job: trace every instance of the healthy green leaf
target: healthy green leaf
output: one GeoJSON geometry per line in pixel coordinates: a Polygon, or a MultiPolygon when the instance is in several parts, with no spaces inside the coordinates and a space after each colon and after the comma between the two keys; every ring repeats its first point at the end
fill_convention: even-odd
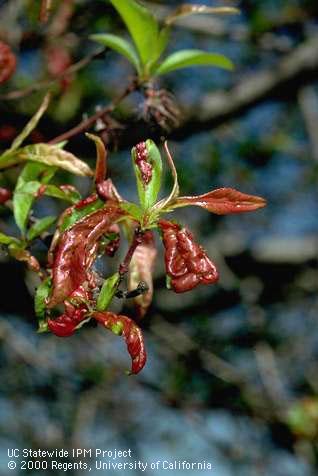
{"type": "Polygon", "coordinates": [[[40,144],[30,145],[17,150],[15,155],[16,163],[19,163],[28,160],[42,163],[47,165],[61,168],[70,172],[76,175],[85,176],[92,176],[93,172],[87,164],[79,159],[69,152],[65,151],[54,145],[39,143],[40,144]]]}
{"type": "Polygon", "coordinates": [[[141,221],[143,216],[143,210],[137,205],[133,203],[127,202],[123,202],[119,204],[120,208],[127,212],[131,217],[138,221],[141,221]]]}
{"type": "Polygon", "coordinates": [[[136,1],[134,0],[110,0],[115,9],[117,10],[125,23],[132,37],[135,44],[143,65],[154,60],[158,38],[158,24],[156,20],[149,10],[136,1]]]}
{"type": "Polygon", "coordinates": [[[158,67],[154,72],[157,75],[162,75],[183,68],[195,66],[212,66],[222,68],[228,70],[232,70],[234,66],[230,59],[229,59],[223,55],[216,53],[210,53],[199,50],[182,50],[174,53],[167,57],[158,67]]]}
{"type": "Polygon", "coordinates": [[[17,225],[20,229],[23,234],[25,233],[27,223],[29,214],[34,201],[36,197],[36,194],[41,186],[41,183],[37,181],[30,181],[21,186],[16,189],[13,195],[13,207],[14,217],[17,225]]]}
{"type": "Polygon", "coordinates": [[[165,25],[170,25],[180,18],[186,16],[196,14],[239,14],[240,10],[234,7],[227,7],[229,6],[221,7],[210,7],[205,5],[191,4],[183,4],[170,14],[165,20],[165,25]]]}
{"type": "Polygon", "coordinates": [[[35,308],[35,313],[38,319],[38,331],[39,333],[47,331],[46,308],[46,301],[50,294],[51,288],[51,278],[48,278],[40,284],[36,291],[34,304],[35,308]]]}
{"type": "Polygon", "coordinates": [[[109,306],[111,301],[116,293],[117,289],[120,279],[119,273],[116,273],[110,277],[104,281],[104,282],[97,300],[96,308],[98,311],[102,311],[106,310],[109,306]]]}
{"type": "Polygon", "coordinates": [[[17,180],[16,189],[20,188],[25,184],[31,181],[38,181],[43,184],[47,184],[53,177],[57,170],[57,168],[48,166],[44,164],[29,162],[24,167],[17,180]]]}
{"type": "Polygon", "coordinates": [[[7,245],[9,245],[13,243],[18,244],[21,242],[17,239],[13,237],[7,235],[1,232],[0,233],[0,244],[7,245]]]}
{"type": "Polygon", "coordinates": [[[95,34],[90,36],[90,39],[110,48],[114,50],[118,53],[125,57],[129,62],[133,64],[138,73],[141,71],[140,62],[138,55],[133,45],[128,41],[124,39],[119,36],[111,34],[95,34]]]}
{"type": "Polygon", "coordinates": [[[42,234],[44,232],[56,221],[56,217],[54,216],[48,216],[38,220],[37,222],[32,225],[27,234],[27,238],[30,242],[31,241],[42,234]]]}
{"type": "Polygon", "coordinates": [[[151,171],[151,178],[147,183],[142,173],[142,165],[139,161],[138,156],[137,146],[132,149],[132,155],[133,165],[137,181],[137,186],[140,204],[143,210],[147,210],[154,205],[161,187],[162,169],[162,162],[160,153],[154,142],[148,139],[145,143],[145,150],[147,166],[150,165],[151,171]]]}

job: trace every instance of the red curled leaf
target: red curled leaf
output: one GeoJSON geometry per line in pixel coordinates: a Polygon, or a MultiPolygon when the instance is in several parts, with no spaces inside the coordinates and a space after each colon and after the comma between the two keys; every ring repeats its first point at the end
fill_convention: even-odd
{"type": "Polygon", "coordinates": [[[141,330],[132,319],[122,315],[117,315],[111,312],[94,312],[92,316],[94,318],[108,329],[118,335],[123,335],[127,345],[127,349],[131,357],[132,361],[131,373],[136,374],[140,372],[144,366],[147,358],[143,337],[141,330]]]}
{"type": "Polygon", "coordinates": [[[129,268],[128,289],[132,291],[137,288],[138,284],[142,282],[146,283],[148,287],[148,291],[134,298],[135,305],[137,314],[139,318],[144,317],[152,301],[153,295],[153,281],[152,276],[155,260],[157,255],[157,251],[155,246],[153,233],[151,231],[147,231],[143,236],[142,243],[138,245],[133,255],[129,268]]]}
{"type": "Polygon", "coordinates": [[[68,337],[74,334],[76,330],[77,325],[78,325],[82,322],[87,311],[84,307],[80,309],[76,309],[72,315],[65,313],[61,315],[56,319],[48,319],[47,324],[48,322],[48,327],[52,333],[59,337],[68,337]]]}
{"type": "Polygon", "coordinates": [[[188,291],[200,284],[214,284],[218,279],[218,272],[214,264],[206,254],[202,247],[195,242],[193,236],[187,229],[183,228],[176,224],[165,220],[159,220],[159,226],[163,235],[163,241],[165,248],[165,261],[167,274],[171,279],[171,286],[175,292],[179,293],[188,291]]]}
{"type": "Polygon", "coordinates": [[[59,337],[68,337],[74,334],[78,325],[85,319],[88,311],[87,303],[92,297],[91,292],[86,290],[84,287],[80,286],[69,296],[69,300],[64,302],[65,309],[64,313],[55,319],[48,319],[47,323],[50,330],[54,334],[59,337]]]}
{"type": "Polygon", "coordinates": [[[0,84],[5,82],[10,79],[10,78],[13,74],[16,68],[16,58],[9,46],[1,41],[0,42],[0,84]]]}
{"type": "Polygon", "coordinates": [[[12,197],[12,192],[9,190],[5,188],[0,187],[0,204],[3,204],[12,197]]]}
{"type": "Polygon", "coordinates": [[[107,232],[109,228],[123,213],[118,207],[110,205],[86,216],[63,233],[61,235],[54,251],[52,281],[52,293],[47,306],[51,308],[63,301],[75,290],[86,281],[90,279],[90,269],[96,257],[98,242],[102,235],[107,232]]]}
{"type": "Polygon", "coordinates": [[[186,196],[177,198],[175,204],[173,204],[173,208],[191,205],[198,206],[204,208],[210,212],[220,215],[233,214],[253,211],[266,206],[266,201],[262,197],[250,195],[243,193],[231,188],[220,188],[199,196],[186,196]]]}

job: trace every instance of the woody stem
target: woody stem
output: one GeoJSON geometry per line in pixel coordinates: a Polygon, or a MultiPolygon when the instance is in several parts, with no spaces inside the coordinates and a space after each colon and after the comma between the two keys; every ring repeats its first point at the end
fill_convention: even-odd
{"type": "Polygon", "coordinates": [[[119,270],[120,278],[123,279],[124,275],[128,273],[130,263],[133,255],[138,245],[142,243],[144,232],[139,229],[141,228],[136,228],[134,234],[133,239],[125,257],[121,264],[120,263],[119,270]]]}

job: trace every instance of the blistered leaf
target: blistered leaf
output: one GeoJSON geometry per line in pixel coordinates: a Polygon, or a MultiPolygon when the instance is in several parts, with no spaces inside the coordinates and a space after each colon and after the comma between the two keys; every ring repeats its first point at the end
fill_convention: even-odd
{"type": "Polygon", "coordinates": [[[261,197],[246,194],[230,188],[220,188],[199,196],[195,196],[181,197],[177,198],[173,208],[193,205],[201,207],[213,213],[220,215],[233,214],[253,211],[266,206],[266,201],[261,197]]]}
{"type": "Polygon", "coordinates": [[[133,64],[138,73],[140,70],[140,61],[137,53],[133,45],[128,41],[119,36],[111,34],[95,34],[90,36],[90,39],[99,43],[114,50],[118,53],[125,57],[129,62],[133,64]]]}
{"type": "Polygon", "coordinates": [[[148,286],[148,291],[134,298],[137,314],[140,318],[144,317],[152,301],[153,293],[153,282],[152,275],[157,254],[157,252],[154,241],[153,233],[148,230],[143,237],[143,241],[136,249],[133,255],[129,268],[128,287],[129,291],[135,290],[141,281],[148,286]]]}
{"type": "Polygon", "coordinates": [[[162,170],[162,162],[160,153],[153,141],[148,140],[145,142],[140,143],[132,149],[132,155],[133,165],[137,181],[137,186],[140,204],[145,211],[155,204],[161,186],[162,170]]]}
{"type": "MultiPolygon", "coordinates": [[[[30,145],[20,149],[15,153],[14,158],[16,164],[28,160],[42,163],[47,165],[61,168],[76,175],[83,176],[92,176],[93,172],[87,164],[79,159],[69,152],[65,151],[54,145],[40,143],[38,144],[30,145]]],[[[0,162],[0,169],[1,167],[1,160],[0,162]]]]}
{"type": "Polygon", "coordinates": [[[117,315],[111,312],[94,312],[92,316],[94,318],[108,329],[117,335],[123,335],[126,342],[127,348],[132,360],[131,374],[136,374],[140,372],[144,366],[147,358],[144,343],[143,336],[140,328],[135,323],[135,322],[126,316],[121,315],[117,315]]]}
{"type": "Polygon", "coordinates": [[[61,220],[59,224],[59,231],[63,232],[72,226],[79,221],[84,217],[100,209],[104,206],[104,202],[102,200],[98,199],[97,195],[93,195],[91,202],[85,199],[78,203],[74,206],[69,208],[64,212],[61,220]]]}
{"type": "Polygon", "coordinates": [[[97,300],[96,307],[97,311],[106,311],[109,306],[116,292],[120,278],[119,273],[116,273],[110,277],[104,281],[104,282],[97,300]]]}
{"type": "Polygon", "coordinates": [[[170,14],[165,20],[165,25],[170,25],[176,21],[181,17],[187,16],[195,14],[239,14],[240,10],[234,7],[223,6],[221,7],[210,7],[205,5],[191,4],[183,4],[170,14]]]}
{"type": "Polygon", "coordinates": [[[38,220],[32,225],[28,231],[27,236],[27,240],[31,241],[37,237],[39,236],[50,228],[56,220],[56,216],[48,216],[38,220]]]}
{"type": "Polygon", "coordinates": [[[156,47],[158,40],[158,24],[156,20],[149,10],[135,0],[109,0],[116,9],[125,23],[133,39],[140,57],[143,64],[150,62],[155,59],[156,47]]]}
{"type": "Polygon", "coordinates": [[[51,280],[52,279],[48,278],[42,282],[38,287],[35,294],[34,303],[35,313],[38,319],[38,332],[44,332],[48,329],[47,325],[46,312],[46,301],[50,293],[51,287],[51,280]]]}
{"type": "Polygon", "coordinates": [[[12,144],[10,150],[9,148],[9,152],[14,151],[20,147],[23,142],[35,128],[37,125],[39,121],[47,109],[50,101],[50,95],[48,92],[44,98],[38,110],[28,123],[26,125],[22,131],[15,139],[12,144]]]}
{"type": "Polygon", "coordinates": [[[58,243],[54,252],[54,258],[52,274],[52,293],[48,306],[53,307],[63,301],[84,282],[88,279],[88,274],[96,256],[98,242],[101,237],[109,228],[124,213],[117,207],[113,207],[109,206],[88,215],[71,227],[60,236],[58,243]]]}
{"type": "Polygon", "coordinates": [[[192,49],[194,50],[180,50],[174,53],[169,56],[155,69],[154,73],[157,75],[162,75],[183,68],[195,66],[212,66],[228,70],[232,70],[234,66],[231,60],[223,55],[222,54],[205,52],[205,51],[198,50],[192,49]]]}
{"type": "Polygon", "coordinates": [[[218,279],[218,273],[216,267],[207,255],[201,246],[196,243],[190,231],[173,222],[164,220],[160,220],[158,224],[162,233],[162,237],[165,250],[165,256],[166,272],[170,279],[169,284],[174,291],[178,293],[182,293],[190,290],[200,284],[214,284],[218,279]]]}

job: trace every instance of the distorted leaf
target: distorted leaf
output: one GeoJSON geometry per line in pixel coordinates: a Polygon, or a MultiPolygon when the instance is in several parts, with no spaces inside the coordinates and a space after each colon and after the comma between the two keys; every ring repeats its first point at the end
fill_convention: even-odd
{"type": "Polygon", "coordinates": [[[105,327],[117,335],[123,335],[126,342],[127,348],[132,360],[131,374],[135,374],[139,373],[145,365],[147,357],[142,333],[140,328],[136,325],[134,321],[126,316],[121,315],[117,315],[111,312],[95,312],[91,315],[94,318],[105,327]]]}
{"type": "Polygon", "coordinates": [[[96,148],[97,157],[95,169],[95,184],[99,184],[104,181],[105,181],[107,172],[107,152],[104,143],[99,136],[97,136],[93,134],[86,133],[86,135],[90,140],[94,141],[96,148]]]}
{"type": "Polygon", "coordinates": [[[137,314],[140,318],[144,317],[152,301],[153,293],[153,281],[152,274],[154,269],[154,265],[157,254],[157,251],[155,246],[153,232],[148,231],[144,234],[142,242],[136,249],[134,253],[129,267],[128,286],[129,291],[135,290],[141,281],[148,286],[148,291],[134,298],[135,305],[137,314]]]}
{"type": "Polygon", "coordinates": [[[178,293],[182,293],[190,290],[200,284],[214,284],[218,279],[218,272],[214,264],[207,255],[203,248],[196,243],[192,235],[188,229],[184,228],[177,224],[166,220],[160,220],[158,224],[162,234],[162,238],[165,249],[165,261],[167,274],[171,279],[169,284],[174,291],[178,293]]]}
{"type": "Polygon", "coordinates": [[[117,207],[113,207],[109,206],[88,215],[75,224],[61,235],[54,251],[54,257],[52,275],[52,293],[48,306],[53,307],[63,301],[86,280],[88,279],[88,274],[95,259],[98,248],[98,242],[101,237],[109,228],[124,213],[117,207]]]}
{"type": "Polygon", "coordinates": [[[173,207],[173,208],[193,205],[201,207],[213,213],[220,215],[233,214],[253,211],[266,206],[266,201],[261,197],[246,194],[230,188],[220,188],[199,196],[195,196],[181,197],[177,198],[173,207]]]}
{"type": "Polygon", "coordinates": [[[77,207],[70,207],[63,215],[63,217],[59,226],[59,230],[62,232],[66,231],[69,228],[86,216],[100,209],[106,204],[102,201],[95,195],[95,199],[88,203],[80,206],[81,202],[77,203],[77,207]]]}

